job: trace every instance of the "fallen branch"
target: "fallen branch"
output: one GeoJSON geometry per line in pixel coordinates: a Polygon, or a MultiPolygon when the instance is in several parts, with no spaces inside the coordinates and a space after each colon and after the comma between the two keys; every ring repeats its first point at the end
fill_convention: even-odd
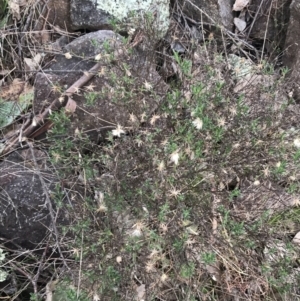
{"type": "MultiPolygon", "coordinates": [[[[42,128],[46,119],[53,111],[57,111],[63,107],[68,103],[68,99],[75,93],[90,80],[95,76],[102,66],[100,63],[96,63],[90,70],[86,72],[72,85],[64,92],[60,98],[53,101],[41,114],[34,116],[34,117],[30,125],[28,120],[21,129],[20,133],[16,133],[7,143],[7,146],[3,150],[1,154],[2,155],[6,154],[12,151],[17,145],[19,143],[26,140],[32,136],[29,136],[41,128],[42,128]]],[[[44,128],[44,132],[49,128],[49,123],[44,128]]],[[[38,133],[43,133],[43,130],[38,133]]]]}

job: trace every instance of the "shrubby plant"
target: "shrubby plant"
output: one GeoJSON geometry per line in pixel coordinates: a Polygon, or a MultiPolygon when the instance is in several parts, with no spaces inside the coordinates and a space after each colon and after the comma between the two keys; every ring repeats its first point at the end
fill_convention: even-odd
{"type": "Polygon", "coordinates": [[[101,74],[113,88],[85,92],[86,106],[93,106],[97,98],[109,98],[114,104],[123,106],[127,124],[117,124],[108,130],[105,140],[98,144],[90,142],[86,133],[67,131],[72,119],[65,111],[54,112],[50,118],[54,125],[48,135],[49,157],[61,180],[52,195],[58,210],[64,211],[71,225],[60,227],[60,243],[69,261],[70,270],[61,272],[59,277],[64,285],[63,294],[71,300],[86,300],[87,296],[93,296],[94,300],[210,300],[231,300],[235,299],[260,300],[293,300],[297,295],[297,275],[295,266],[299,264],[298,247],[289,243],[291,233],[295,235],[299,200],[299,134],[294,125],[298,117],[293,110],[297,105],[292,98],[283,94],[287,69],[276,70],[271,63],[263,63],[244,81],[230,65],[226,55],[216,50],[217,45],[213,38],[183,54],[171,51],[165,55],[166,61],[155,69],[160,72],[168,63],[172,68],[172,76],[160,79],[161,84],[164,80],[165,89],[147,78],[143,69],[130,67],[129,61],[134,59],[136,51],[143,52],[146,60],[156,65],[155,52],[159,45],[152,45],[151,41],[156,39],[151,30],[151,16],[146,16],[144,29],[124,40],[121,51],[125,56],[116,58],[115,51],[109,43],[105,44],[103,59],[107,65],[105,74],[101,74]],[[112,66],[117,67],[119,74],[112,72],[112,66]],[[239,84],[243,89],[236,89],[239,84]]]}
{"type": "MultiPolygon", "coordinates": [[[[197,52],[183,58],[174,52],[173,62],[178,67],[178,80],[171,83],[167,93],[161,96],[147,81],[140,86],[128,72],[128,67],[122,69],[125,77],[116,79],[113,74],[109,75],[116,84],[116,101],[125,104],[129,113],[129,125],[117,125],[108,136],[108,143],[99,146],[97,160],[104,170],[93,183],[93,189],[102,192],[102,202],[81,204],[84,213],[75,223],[72,231],[84,231],[84,241],[73,241],[75,248],[83,250],[82,267],[96,260],[99,265],[87,278],[98,278],[100,295],[118,299],[125,291],[135,294],[131,275],[149,287],[149,295],[167,299],[164,287],[171,286],[175,295],[187,298],[182,287],[187,287],[190,298],[209,296],[215,301],[227,295],[254,298],[261,294],[268,296],[276,295],[283,300],[285,295],[292,296],[295,292],[296,277],[287,284],[282,280],[293,271],[295,258],[288,252],[283,260],[269,263],[263,253],[276,236],[287,239],[274,225],[275,215],[280,219],[281,211],[270,200],[275,196],[269,193],[274,189],[289,194],[289,198],[296,198],[299,188],[296,178],[298,149],[293,142],[297,135],[289,130],[288,116],[292,113],[286,108],[294,105],[292,99],[287,98],[279,103],[276,98],[285,80],[279,75],[270,88],[257,88],[250,103],[248,93],[233,94],[232,85],[221,71],[227,60],[205,55],[205,47],[198,46],[197,52]],[[157,109],[149,114],[137,111],[136,96],[141,94],[148,99],[153,97],[158,103],[157,109]],[[127,92],[130,93],[129,102],[125,101],[127,92]],[[262,193],[258,192],[261,187],[268,188],[262,193]],[[284,181],[286,188],[278,188],[284,181]]],[[[267,64],[262,74],[274,74],[273,66],[267,64]]],[[[254,89],[250,84],[245,90],[254,89]]],[[[129,41],[123,47],[130,47],[129,41]]]]}
{"type": "MultiPolygon", "coordinates": [[[[108,135],[107,142],[93,149],[93,157],[104,169],[97,176],[87,177],[100,198],[80,204],[81,210],[70,230],[76,233],[84,233],[84,240],[73,240],[74,249],[82,251],[82,270],[88,265],[97,265],[84,279],[96,279],[99,284],[98,293],[113,300],[125,295],[134,296],[135,292],[132,277],[149,287],[148,295],[169,299],[163,288],[171,285],[173,293],[183,299],[208,296],[214,301],[232,295],[248,298],[255,298],[259,295],[269,296],[276,295],[278,299],[295,294],[296,277],[287,284],[282,279],[292,273],[295,260],[288,252],[284,260],[269,262],[263,254],[276,237],[287,240],[274,223],[275,216],[280,221],[283,211],[270,201],[276,196],[271,194],[272,190],[280,191],[289,198],[296,198],[299,188],[296,179],[297,161],[296,133],[289,130],[288,118],[293,101],[288,98],[279,103],[277,96],[284,83],[284,70],[267,90],[263,87],[256,89],[249,103],[249,92],[234,94],[232,83],[221,70],[226,70],[226,60],[213,54],[206,56],[205,46],[199,46],[196,52],[182,58],[174,52],[173,63],[178,67],[178,79],[170,83],[170,89],[161,96],[147,80],[141,85],[128,70],[128,66],[119,65],[125,76],[116,78],[113,74],[107,74],[115,84],[115,102],[124,105],[129,112],[127,125],[118,124],[108,135]],[[158,104],[155,111],[148,113],[137,110],[141,94],[148,99],[154,98],[158,104]],[[284,181],[286,188],[278,188],[284,181]],[[267,188],[260,192],[261,187],[267,188]]],[[[77,171],[93,160],[82,159],[76,163],[77,171]]],[[[276,73],[271,65],[267,65],[263,75],[276,73]]],[[[244,88],[249,90],[254,89],[250,84],[244,88]]],[[[125,41],[124,47],[130,47],[129,41],[125,41]]]]}

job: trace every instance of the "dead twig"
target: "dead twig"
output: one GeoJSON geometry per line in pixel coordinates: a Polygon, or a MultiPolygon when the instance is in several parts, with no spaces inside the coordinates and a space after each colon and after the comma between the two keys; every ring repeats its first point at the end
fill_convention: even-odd
{"type": "Polygon", "coordinates": [[[36,172],[39,178],[45,197],[45,204],[48,209],[51,219],[52,223],[52,227],[56,241],[56,246],[63,262],[65,267],[69,270],[71,270],[70,269],[65,259],[60,246],[59,239],[59,234],[56,225],[56,219],[54,211],[50,197],[48,188],[41,173],[38,165],[36,159],[33,149],[33,146],[31,142],[27,141],[27,144],[29,147],[36,172]]]}
{"type": "MultiPolygon", "coordinates": [[[[7,153],[11,151],[20,142],[24,141],[29,138],[31,134],[37,131],[44,123],[46,119],[51,113],[51,112],[56,111],[63,107],[67,103],[66,98],[69,98],[75,93],[91,79],[102,67],[101,63],[97,63],[88,71],[84,73],[82,77],[81,77],[71,86],[63,93],[62,98],[57,99],[52,102],[41,114],[34,117],[34,118],[30,125],[29,122],[26,122],[26,126],[22,130],[23,132],[21,137],[20,135],[12,137],[8,142],[7,145],[2,152],[2,155],[7,153]]],[[[46,130],[49,127],[45,127],[46,130]]]]}

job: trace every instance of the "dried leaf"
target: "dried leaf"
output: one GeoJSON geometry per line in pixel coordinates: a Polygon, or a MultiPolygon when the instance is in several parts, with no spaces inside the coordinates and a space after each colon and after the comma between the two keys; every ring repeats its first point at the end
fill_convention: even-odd
{"type": "Polygon", "coordinates": [[[68,52],[64,54],[66,59],[71,59],[72,57],[72,55],[68,52]]]}
{"type": "Polygon", "coordinates": [[[69,96],[68,101],[65,107],[66,112],[74,114],[73,113],[75,112],[77,105],[75,101],[70,97],[69,96]]]}
{"type": "Polygon", "coordinates": [[[13,80],[13,81],[10,85],[2,87],[0,90],[0,98],[7,100],[10,99],[17,99],[20,94],[24,90],[25,86],[25,82],[21,81],[21,80],[17,78],[13,80]]]}
{"type": "Polygon", "coordinates": [[[136,292],[137,292],[136,299],[138,301],[142,301],[145,295],[145,286],[146,285],[142,284],[141,285],[137,287],[136,292]]]}
{"type": "Polygon", "coordinates": [[[93,301],[100,301],[101,300],[98,294],[96,292],[93,296],[93,301]]]}
{"type": "Polygon", "coordinates": [[[46,301],[52,301],[53,299],[53,291],[55,290],[56,286],[56,284],[59,282],[56,280],[54,281],[49,281],[46,286],[46,301]]]}
{"type": "Polygon", "coordinates": [[[179,158],[180,156],[178,150],[177,150],[171,154],[170,156],[170,160],[172,163],[173,161],[175,165],[178,165],[179,158]]]}
{"type": "Polygon", "coordinates": [[[245,21],[239,18],[234,18],[234,23],[237,28],[240,32],[244,31],[244,29],[245,29],[247,25],[245,21]]]}
{"type": "Polygon", "coordinates": [[[248,5],[249,1],[250,0],[236,0],[234,5],[233,8],[234,11],[240,11],[242,10],[248,5]]]}
{"type": "Polygon", "coordinates": [[[34,58],[30,59],[31,58],[24,58],[25,68],[26,70],[30,71],[34,71],[38,70],[40,61],[41,61],[42,56],[40,55],[42,54],[37,54],[34,58]]]}
{"type": "Polygon", "coordinates": [[[206,265],[206,269],[209,274],[210,274],[211,278],[215,281],[220,282],[221,278],[219,265],[221,264],[217,261],[216,262],[210,265],[206,265]]]}
{"type": "Polygon", "coordinates": [[[102,55],[101,54],[97,54],[95,57],[95,60],[98,61],[102,58],[102,55]]]}
{"type": "Polygon", "coordinates": [[[4,70],[0,70],[0,75],[3,76],[4,76],[10,73],[10,70],[2,69],[4,70]]]}
{"type": "Polygon", "coordinates": [[[21,19],[20,12],[20,6],[18,2],[18,0],[11,0],[8,2],[8,6],[10,10],[10,11],[14,18],[17,18],[15,19],[19,20],[21,19]]]}
{"type": "Polygon", "coordinates": [[[300,232],[298,232],[293,239],[292,242],[296,244],[300,245],[300,232]]]}

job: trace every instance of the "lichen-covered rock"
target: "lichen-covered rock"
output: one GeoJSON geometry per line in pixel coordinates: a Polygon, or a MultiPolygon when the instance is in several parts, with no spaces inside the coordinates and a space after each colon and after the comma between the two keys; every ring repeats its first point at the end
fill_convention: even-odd
{"type": "MultiPolygon", "coordinates": [[[[71,5],[70,16],[74,29],[88,29],[92,30],[99,29],[103,29],[110,25],[112,20],[124,21],[133,15],[139,15],[141,21],[141,19],[145,13],[149,13],[153,16],[155,16],[155,20],[154,24],[157,30],[163,35],[165,34],[169,26],[169,0],[145,0],[141,1],[135,0],[115,0],[105,1],[99,0],[95,1],[89,0],[71,0],[71,5]]],[[[142,22],[138,22],[136,26],[140,25],[142,22]]]]}

